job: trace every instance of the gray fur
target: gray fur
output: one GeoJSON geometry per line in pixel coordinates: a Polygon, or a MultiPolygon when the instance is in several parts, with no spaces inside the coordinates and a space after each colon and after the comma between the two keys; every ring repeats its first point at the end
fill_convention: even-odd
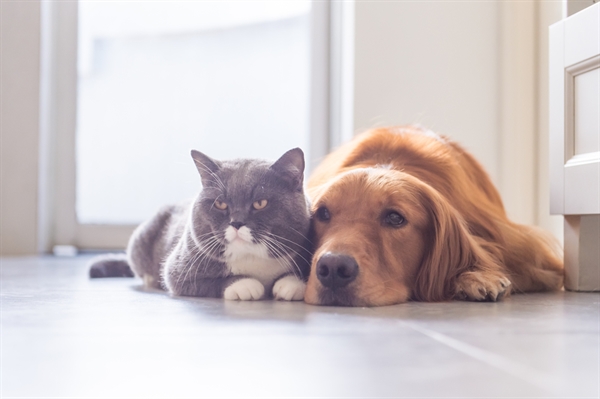
{"type": "MultiPolygon", "coordinates": [[[[274,163],[252,159],[243,159],[228,161],[216,161],[197,151],[192,151],[192,157],[200,174],[203,188],[195,200],[165,207],[135,230],[129,242],[127,250],[127,262],[135,274],[143,279],[147,286],[165,289],[175,295],[210,297],[222,297],[225,289],[236,280],[246,277],[257,278],[250,269],[245,275],[232,273],[231,260],[225,256],[230,244],[224,236],[232,221],[244,223],[250,230],[255,248],[263,248],[269,259],[276,259],[276,264],[282,267],[281,272],[273,271],[277,276],[260,280],[265,286],[265,292],[270,293],[274,283],[281,277],[293,274],[305,281],[308,275],[311,250],[307,237],[310,223],[307,199],[303,192],[304,155],[299,148],[287,152],[274,163]],[[268,200],[265,209],[256,210],[252,207],[253,201],[268,200]],[[228,204],[228,210],[220,210],[214,206],[217,200],[228,204]]],[[[90,272],[106,264],[106,258],[93,264],[90,272]]]]}
{"type": "Polygon", "coordinates": [[[93,259],[93,267],[91,267],[89,272],[91,278],[112,277],[135,277],[127,262],[127,258],[125,254],[107,254],[109,255],[98,256],[93,259]]]}

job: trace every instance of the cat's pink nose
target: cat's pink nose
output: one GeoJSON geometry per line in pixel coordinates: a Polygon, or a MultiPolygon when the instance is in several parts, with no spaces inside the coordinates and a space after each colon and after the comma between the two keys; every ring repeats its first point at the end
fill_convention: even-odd
{"type": "Polygon", "coordinates": [[[237,221],[233,221],[229,224],[233,227],[237,230],[239,230],[243,225],[244,227],[245,223],[237,221]]]}

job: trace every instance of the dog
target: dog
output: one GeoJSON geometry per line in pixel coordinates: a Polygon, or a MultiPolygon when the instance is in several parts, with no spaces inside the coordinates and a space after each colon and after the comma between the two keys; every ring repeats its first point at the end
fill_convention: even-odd
{"type": "Polygon", "coordinates": [[[462,147],[448,138],[416,126],[373,129],[362,134],[326,157],[311,176],[307,185],[313,221],[312,239],[315,249],[304,301],[314,305],[380,306],[400,303],[411,300],[436,302],[449,300],[498,301],[515,292],[558,290],[562,288],[564,271],[561,248],[549,235],[534,227],[513,223],[508,219],[500,196],[483,167],[462,147]]]}

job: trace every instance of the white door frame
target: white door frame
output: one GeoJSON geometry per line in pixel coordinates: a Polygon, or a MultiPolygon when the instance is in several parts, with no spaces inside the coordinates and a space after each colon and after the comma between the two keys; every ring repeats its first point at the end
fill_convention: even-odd
{"type": "Polygon", "coordinates": [[[40,234],[40,248],[48,251],[55,245],[71,245],[78,248],[93,249],[106,249],[123,247],[135,227],[134,225],[103,225],[79,224],[76,215],[76,150],[77,90],[77,62],[78,2],[43,2],[42,16],[43,32],[45,42],[42,51],[42,113],[45,117],[42,132],[45,144],[41,151],[46,152],[45,171],[40,177],[43,181],[39,202],[49,208],[44,212],[40,212],[40,225],[53,226],[40,234]]]}

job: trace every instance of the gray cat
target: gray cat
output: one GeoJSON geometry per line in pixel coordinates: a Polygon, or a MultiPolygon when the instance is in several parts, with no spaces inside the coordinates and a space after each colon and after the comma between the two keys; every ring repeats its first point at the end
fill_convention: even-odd
{"type": "Polygon", "coordinates": [[[273,164],[260,160],[245,159],[218,162],[195,150],[191,154],[201,177],[203,188],[195,200],[163,208],[152,218],[138,227],[130,239],[126,254],[120,258],[113,256],[96,259],[90,269],[90,277],[132,276],[131,270],[142,279],[147,287],[162,288],[177,296],[220,297],[231,300],[256,300],[269,297],[281,300],[300,300],[304,299],[305,283],[309,271],[311,251],[308,238],[310,219],[307,200],[303,190],[304,154],[298,147],[287,152],[273,164]]]}

